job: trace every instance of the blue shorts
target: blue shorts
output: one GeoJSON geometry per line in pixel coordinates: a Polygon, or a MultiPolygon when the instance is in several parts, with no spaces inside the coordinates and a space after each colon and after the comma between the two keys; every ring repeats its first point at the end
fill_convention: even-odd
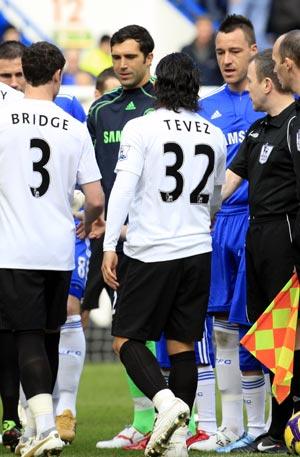
{"type": "MultiPolygon", "coordinates": [[[[239,354],[240,366],[240,370],[243,371],[264,370],[265,367],[246,349],[240,344],[239,354]]],[[[251,325],[240,326],[239,329],[239,337],[240,339],[247,333],[251,326],[251,325]]]]}
{"type": "Polygon", "coordinates": [[[236,278],[236,287],[235,287],[232,299],[230,311],[228,319],[229,322],[249,326],[250,323],[247,314],[247,309],[246,305],[247,301],[246,264],[245,256],[246,254],[244,249],[241,258],[240,263],[236,278]]]}
{"type": "Polygon", "coordinates": [[[246,232],[248,228],[248,210],[241,206],[235,214],[227,214],[223,212],[218,214],[212,235],[212,259],[210,295],[208,307],[208,312],[212,315],[219,312],[230,314],[231,308],[233,301],[238,301],[241,310],[246,309],[246,295],[243,284],[242,276],[237,280],[239,273],[239,269],[241,268],[240,274],[245,276],[245,270],[244,263],[240,261],[244,258],[246,232]]]}
{"type": "Polygon", "coordinates": [[[86,283],[88,271],[89,261],[91,253],[90,248],[90,243],[88,239],[82,240],[76,237],[75,250],[75,268],[72,273],[71,281],[69,291],[69,295],[74,296],[80,300],[82,299],[84,294],[86,283]]]}
{"type": "MultiPolygon", "coordinates": [[[[201,341],[195,343],[195,349],[196,361],[197,365],[207,365],[211,364],[214,368],[214,350],[212,340],[213,318],[209,316],[207,316],[205,321],[203,337],[201,341]]],[[[166,369],[170,369],[170,362],[167,350],[166,344],[166,340],[163,335],[156,344],[156,357],[159,363],[161,368],[166,369]]]]}

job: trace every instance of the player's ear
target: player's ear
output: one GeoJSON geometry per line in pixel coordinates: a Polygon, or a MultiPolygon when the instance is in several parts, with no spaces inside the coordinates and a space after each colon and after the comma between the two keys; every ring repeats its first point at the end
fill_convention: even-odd
{"type": "Polygon", "coordinates": [[[54,73],[53,77],[53,81],[56,83],[60,83],[61,81],[62,75],[62,71],[63,70],[59,69],[54,73]]]}
{"type": "Polygon", "coordinates": [[[293,69],[294,61],[288,57],[285,57],[283,62],[285,65],[287,70],[290,71],[291,71],[292,67],[293,69]]]}
{"type": "Polygon", "coordinates": [[[257,44],[255,43],[251,45],[250,48],[251,54],[252,56],[256,54],[257,54],[258,51],[257,44]]]}
{"type": "Polygon", "coordinates": [[[270,93],[273,87],[273,83],[271,79],[271,78],[266,77],[268,78],[265,78],[264,83],[265,81],[265,92],[266,94],[270,93]]]}
{"type": "Polygon", "coordinates": [[[152,64],[153,58],[153,53],[150,53],[146,56],[145,63],[150,66],[152,64]]]}

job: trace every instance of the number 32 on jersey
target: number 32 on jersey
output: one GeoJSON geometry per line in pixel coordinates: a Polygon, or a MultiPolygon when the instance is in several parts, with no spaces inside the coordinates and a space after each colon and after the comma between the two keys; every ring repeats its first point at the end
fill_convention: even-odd
{"type": "MultiPolygon", "coordinates": [[[[176,159],[174,164],[166,166],[166,171],[165,173],[167,177],[173,177],[176,183],[175,188],[168,191],[160,191],[160,194],[163,201],[169,203],[176,201],[182,193],[184,185],[184,177],[180,170],[184,161],[184,154],[181,146],[173,142],[164,143],[163,150],[164,154],[169,153],[175,154],[176,159]]],[[[211,146],[204,144],[195,145],[194,156],[204,155],[208,159],[206,168],[202,177],[198,184],[190,194],[190,204],[207,204],[209,201],[209,194],[202,192],[205,188],[209,177],[214,170],[215,154],[211,146]]]]}

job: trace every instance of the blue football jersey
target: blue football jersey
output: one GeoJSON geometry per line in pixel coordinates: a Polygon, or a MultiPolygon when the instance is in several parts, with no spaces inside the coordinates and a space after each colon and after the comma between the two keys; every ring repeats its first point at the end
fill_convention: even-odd
{"type": "MultiPolygon", "coordinates": [[[[233,92],[226,83],[208,96],[202,98],[199,104],[199,108],[198,113],[205,118],[221,129],[226,138],[227,144],[227,168],[232,161],[245,137],[246,132],[252,123],[266,114],[253,111],[252,103],[247,90],[241,93],[233,92]]],[[[248,201],[248,184],[245,179],[240,187],[223,203],[221,210],[227,213],[233,205],[242,205],[246,206],[248,201]]]]}
{"type": "MultiPolygon", "coordinates": [[[[82,299],[84,293],[87,277],[90,255],[89,244],[89,240],[81,240],[76,236],[75,249],[75,268],[72,273],[69,294],[76,297],[80,300],[82,299]]],[[[61,95],[59,94],[54,101],[57,105],[69,114],[82,123],[86,121],[86,115],[82,106],[76,97],[67,95],[61,95]]],[[[74,219],[76,224],[78,224],[79,220],[74,219]]]]}
{"type": "Polygon", "coordinates": [[[61,108],[76,119],[83,123],[84,122],[86,121],[86,115],[84,110],[81,104],[77,98],[73,96],[61,94],[60,94],[54,99],[55,104],[61,108]]]}

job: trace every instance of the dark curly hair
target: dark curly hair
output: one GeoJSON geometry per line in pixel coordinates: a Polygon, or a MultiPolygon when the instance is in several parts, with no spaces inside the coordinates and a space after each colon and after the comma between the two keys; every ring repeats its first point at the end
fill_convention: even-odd
{"type": "Polygon", "coordinates": [[[66,61],[61,51],[54,45],[45,41],[41,41],[33,44],[24,50],[22,57],[22,64],[24,76],[28,83],[35,87],[46,84],[50,81],[57,70],[62,70],[66,61]]]}
{"type": "Polygon", "coordinates": [[[168,55],[161,59],[157,66],[156,71],[157,80],[155,84],[155,90],[157,99],[155,104],[156,108],[164,108],[178,112],[181,107],[190,111],[197,111],[199,96],[198,97],[200,76],[198,68],[190,57],[186,54],[177,52],[168,55]]]}

